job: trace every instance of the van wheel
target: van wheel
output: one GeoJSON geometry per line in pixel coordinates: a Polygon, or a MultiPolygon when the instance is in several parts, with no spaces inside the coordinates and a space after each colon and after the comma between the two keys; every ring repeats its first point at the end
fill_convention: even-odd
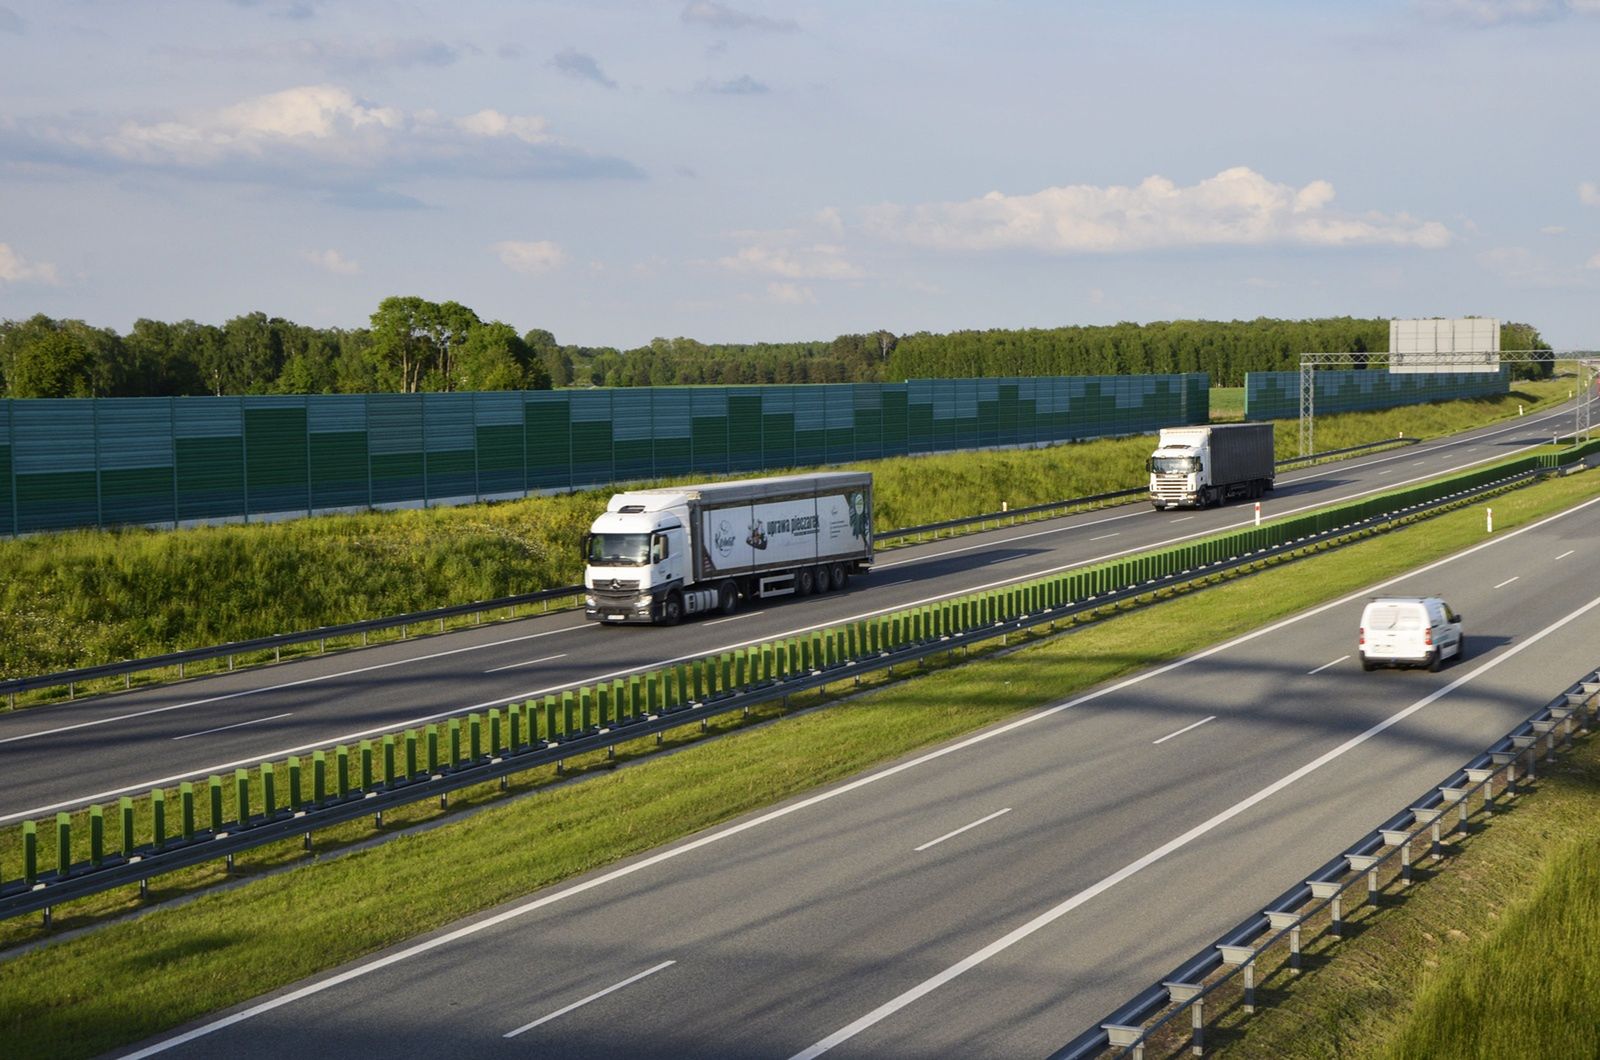
{"type": "Polygon", "coordinates": [[[1457,650],[1454,659],[1459,661],[1466,658],[1467,642],[1464,636],[1458,638],[1457,650]]]}
{"type": "Polygon", "coordinates": [[[1443,667],[1443,660],[1440,651],[1436,650],[1429,654],[1427,665],[1430,672],[1440,672],[1443,667]]]}
{"type": "Polygon", "coordinates": [[[735,584],[731,581],[726,581],[719,587],[718,596],[718,611],[724,615],[733,614],[737,607],[738,596],[735,584]]]}
{"type": "Polygon", "coordinates": [[[803,568],[795,573],[795,584],[796,588],[795,595],[800,596],[810,596],[815,590],[814,579],[814,571],[810,568],[803,568]]]}
{"type": "Polygon", "coordinates": [[[834,563],[827,569],[833,591],[840,591],[846,587],[848,576],[848,572],[843,563],[834,563]]]}
{"type": "Polygon", "coordinates": [[[1360,663],[1364,672],[1372,672],[1377,668],[1375,663],[1363,656],[1360,663]]]}
{"type": "Polygon", "coordinates": [[[683,613],[683,602],[680,594],[675,591],[668,595],[662,606],[661,621],[664,625],[676,625],[681,621],[683,613]]]}

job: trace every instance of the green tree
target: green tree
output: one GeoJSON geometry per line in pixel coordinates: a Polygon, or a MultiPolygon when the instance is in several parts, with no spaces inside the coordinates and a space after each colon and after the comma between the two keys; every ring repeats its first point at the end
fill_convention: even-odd
{"type": "Polygon", "coordinates": [[[3,364],[8,396],[15,398],[95,397],[96,353],[89,339],[87,327],[71,328],[66,325],[77,322],[59,322],[40,313],[28,320],[8,327],[0,344],[0,360],[3,364]]]}

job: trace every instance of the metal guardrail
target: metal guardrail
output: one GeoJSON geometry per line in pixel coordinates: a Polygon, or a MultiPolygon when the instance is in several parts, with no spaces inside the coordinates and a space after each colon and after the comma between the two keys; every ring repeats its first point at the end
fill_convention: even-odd
{"type": "MultiPolygon", "coordinates": [[[[396,615],[173,652],[155,656],[72,669],[47,674],[0,680],[0,695],[9,696],[13,709],[18,693],[67,686],[70,700],[75,697],[77,683],[121,677],[129,688],[133,674],[177,666],[181,679],[188,664],[226,658],[232,671],[235,656],[273,651],[277,662],[283,648],[313,642],[325,645],[328,639],[363,636],[400,627],[403,637],[408,627],[438,622],[442,633],[444,620],[581,596],[585,586],[579,585],[560,587],[486,601],[473,602],[396,615]]],[[[1144,486],[935,523],[886,531],[876,535],[877,542],[1031,515],[1146,493],[1144,486]]],[[[1277,462],[1279,466],[1397,444],[1414,444],[1418,439],[1390,439],[1277,462]]]]}
{"type": "MultiPolygon", "coordinates": [[[[440,768],[419,772],[412,763],[416,745],[406,742],[406,775],[368,788],[374,753],[370,740],[362,744],[363,789],[256,818],[243,811],[245,819],[231,826],[200,831],[185,823],[183,837],[166,837],[146,848],[94,859],[92,864],[68,864],[68,872],[34,873],[28,843],[37,843],[33,822],[24,822],[24,879],[0,883],[0,919],[43,909],[48,919],[50,907],[199,863],[221,859],[289,837],[304,835],[309,848],[313,831],[373,814],[380,822],[383,810],[449,794],[453,791],[676,728],[860,676],[966,648],[1101,609],[1123,601],[1273,558],[1505,489],[1548,472],[1535,467],[1429,500],[1404,505],[1276,544],[1248,548],[1254,530],[1233,531],[1240,550],[1160,577],[1148,577],[1054,606],[1019,585],[1017,601],[1038,604],[1015,616],[935,635],[830,663],[812,665],[811,638],[804,638],[803,672],[780,676],[624,721],[619,709],[616,724],[592,729],[586,711],[583,732],[564,732],[559,739],[536,740],[531,727],[521,747],[515,722],[506,748],[499,747],[500,720],[492,711],[488,752],[480,755],[479,726],[473,725],[472,753],[465,764],[440,768]]],[[[70,814],[56,814],[57,851],[71,851],[70,814]]],[[[913,626],[909,617],[927,609],[912,609],[903,627],[899,616],[891,618],[896,636],[904,628],[927,629],[920,620],[913,626]]],[[[394,735],[382,741],[385,757],[397,754],[394,735]]],[[[192,821],[195,806],[192,790],[182,819],[192,821]]],[[[1136,558],[1122,562],[1129,573],[1142,570],[1136,558]]],[[[392,758],[384,767],[384,778],[396,777],[392,758]]],[[[287,788],[299,798],[299,782],[292,778],[287,788]]],[[[296,777],[298,760],[291,760],[290,775],[296,777]]],[[[123,801],[124,819],[134,811],[123,801]]]]}
{"type": "Polygon", "coordinates": [[[1408,887],[1413,882],[1415,847],[1426,843],[1425,855],[1437,863],[1446,840],[1470,821],[1472,799],[1480,799],[1480,813],[1495,813],[1495,781],[1502,780],[1500,795],[1515,793],[1520,783],[1536,781],[1542,739],[1544,762],[1553,762],[1558,745],[1566,747],[1586,723],[1600,723],[1600,671],[1590,671],[1436,786],[1258,913],[1247,919],[1055,1053],[1050,1060],[1086,1060],[1116,1049],[1115,1055],[1143,1060],[1146,1047],[1159,1045],[1162,1056],[1184,1049],[1203,1055],[1207,1008],[1247,1016],[1256,1012],[1256,968],[1273,949],[1288,947],[1281,966],[1293,974],[1300,972],[1302,946],[1311,921],[1327,917],[1324,933],[1335,942],[1343,937],[1347,913],[1362,904],[1378,905],[1386,886],[1408,887]],[[1447,824],[1451,809],[1457,812],[1455,823],[1447,824]],[[1189,1015],[1188,1028],[1180,1026],[1183,1015],[1189,1015]]]}

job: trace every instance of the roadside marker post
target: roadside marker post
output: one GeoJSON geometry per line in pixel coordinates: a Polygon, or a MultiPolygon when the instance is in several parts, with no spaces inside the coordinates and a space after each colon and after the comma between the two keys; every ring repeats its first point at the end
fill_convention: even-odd
{"type": "Polygon", "coordinates": [[[1261,524],[1261,505],[1259,501],[1254,503],[1254,525],[1258,528],[1261,524]]]}
{"type": "Polygon", "coordinates": [[[1492,507],[1486,507],[1486,533],[1493,533],[1493,526],[1492,507]]]}

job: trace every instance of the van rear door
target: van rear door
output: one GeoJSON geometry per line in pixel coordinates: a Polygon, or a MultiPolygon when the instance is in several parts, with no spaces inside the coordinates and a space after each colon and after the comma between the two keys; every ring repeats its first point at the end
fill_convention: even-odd
{"type": "Polygon", "coordinates": [[[1420,658],[1424,653],[1422,646],[1423,610],[1417,603],[1397,602],[1380,602],[1369,605],[1363,620],[1366,640],[1365,655],[1370,658],[1420,658]]]}

